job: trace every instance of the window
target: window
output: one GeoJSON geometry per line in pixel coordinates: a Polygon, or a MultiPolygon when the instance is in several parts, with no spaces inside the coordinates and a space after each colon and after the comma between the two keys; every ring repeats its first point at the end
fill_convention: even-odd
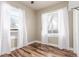
{"type": "MultiPolygon", "coordinates": [[[[48,27],[47,25],[48,36],[53,36],[51,35],[55,36],[58,36],[58,30],[59,32],[58,27],[58,20],[59,14],[57,10],[56,12],[45,13],[48,14],[44,17],[47,19],[48,27]]],[[[46,20],[45,19],[45,21],[46,21],[46,20]]]]}
{"type": "Polygon", "coordinates": [[[48,32],[49,34],[53,34],[58,33],[58,13],[51,13],[47,16],[49,16],[48,23],[49,21],[48,28],[48,32]]]}
{"type": "Polygon", "coordinates": [[[10,32],[11,44],[11,48],[12,50],[16,49],[18,45],[17,42],[19,40],[18,35],[19,37],[19,22],[21,18],[20,19],[20,14],[19,10],[21,9],[18,9],[12,6],[9,6],[9,8],[7,10],[8,15],[7,16],[9,17],[10,25],[10,32]]]}
{"type": "Polygon", "coordinates": [[[17,21],[16,23],[17,19],[17,16],[13,15],[11,17],[11,28],[17,28],[17,21]]]}
{"type": "Polygon", "coordinates": [[[59,18],[59,11],[55,11],[57,12],[44,13],[42,15],[42,35],[47,34],[49,36],[53,36],[51,35],[55,36],[53,35],[58,36],[59,30],[58,31],[59,24],[59,20],[58,22],[59,18]]]}
{"type": "Polygon", "coordinates": [[[10,12],[10,17],[11,25],[11,29],[18,29],[19,16],[19,14],[18,10],[14,9],[12,9],[8,12],[10,12]]]}
{"type": "Polygon", "coordinates": [[[59,11],[54,12],[46,13],[42,14],[42,35],[47,34],[48,36],[55,35],[57,36],[59,32],[58,28],[59,26],[59,20],[58,22],[59,18],[59,11]]]}

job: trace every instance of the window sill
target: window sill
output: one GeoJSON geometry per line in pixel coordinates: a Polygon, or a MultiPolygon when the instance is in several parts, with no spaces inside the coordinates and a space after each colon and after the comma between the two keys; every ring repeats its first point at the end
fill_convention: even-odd
{"type": "Polygon", "coordinates": [[[58,34],[48,34],[48,37],[58,37],[58,34]]]}

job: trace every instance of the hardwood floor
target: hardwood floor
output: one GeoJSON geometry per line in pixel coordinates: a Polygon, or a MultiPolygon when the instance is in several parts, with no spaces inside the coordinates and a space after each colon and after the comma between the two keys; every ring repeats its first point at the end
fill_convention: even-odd
{"type": "Polygon", "coordinates": [[[78,56],[74,53],[72,52],[74,51],[64,49],[60,49],[56,47],[43,44],[39,43],[35,43],[31,44],[27,46],[25,46],[19,49],[17,49],[13,51],[12,50],[10,54],[6,54],[0,56],[2,57],[74,57],[78,56]]]}

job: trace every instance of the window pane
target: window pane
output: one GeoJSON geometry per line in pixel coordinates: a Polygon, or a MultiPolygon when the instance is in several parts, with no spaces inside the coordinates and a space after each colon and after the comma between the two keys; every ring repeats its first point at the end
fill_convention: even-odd
{"type": "Polygon", "coordinates": [[[58,13],[53,13],[52,15],[52,13],[48,16],[51,16],[49,20],[48,31],[48,33],[58,33],[58,13]]]}
{"type": "Polygon", "coordinates": [[[17,26],[16,20],[16,16],[12,15],[11,18],[11,28],[16,28],[17,26]]]}
{"type": "Polygon", "coordinates": [[[9,13],[10,13],[10,18],[11,24],[11,28],[18,28],[19,15],[19,13],[15,10],[11,9],[9,13]]]}

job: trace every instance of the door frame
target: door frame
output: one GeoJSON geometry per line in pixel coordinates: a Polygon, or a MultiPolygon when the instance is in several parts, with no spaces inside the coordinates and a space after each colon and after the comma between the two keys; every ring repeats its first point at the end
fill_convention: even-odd
{"type": "Polygon", "coordinates": [[[79,55],[79,31],[78,24],[79,26],[78,22],[79,22],[77,17],[79,17],[77,15],[79,14],[79,10],[75,9],[73,9],[73,50],[76,54],[77,52],[78,57],[79,55]]]}

